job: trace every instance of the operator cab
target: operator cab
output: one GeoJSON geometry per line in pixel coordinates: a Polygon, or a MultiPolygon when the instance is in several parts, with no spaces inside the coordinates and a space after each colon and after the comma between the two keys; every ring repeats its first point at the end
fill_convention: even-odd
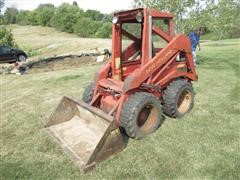
{"type": "Polygon", "coordinates": [[[133,10],[115,13],[113,19],[113,48],[112,65],[113,73],[118,80],[123,80],[131,73],[136,69],[142,66],[150,60],[172,39],[174,35],[173,28],[173,15],[166,13],[160,13],[154,10],[149,9],[145,8],[140,8],[133,10]]]}

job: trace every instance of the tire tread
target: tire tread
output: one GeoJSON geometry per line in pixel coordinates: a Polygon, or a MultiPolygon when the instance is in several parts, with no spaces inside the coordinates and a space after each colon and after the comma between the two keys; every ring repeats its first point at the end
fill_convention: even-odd
{"type": "MultiPolygon", "coordinates": [[[[136,111],[140,108],[142,104],[150,99],[158,101],[155,96],[149,93],[143,92],[138,92],[130,96],[126,103],[124,105],[122,110],[121,117],[120,125],[125,128],[126,131],[129,137],[136,139],[138,139],[142,137],[142,135],[138,133],[135,129],[135,121],[133,121],[136,111]]],[[[161,109],[161,105],[159,101],[160,111],[161,109]]],[[[159,123],[157,126],[158,128],[160,124],[160,120],[159,123]]],[[[155,131],[157,129],[156,127],[155,131]]]]}
{"type": "MultiPolygon", "coordinates": [[[[177,111],[176,106],[176,100],[178,96],[179,90],[180,92],[182,88],[186,88],[190,89],[190,90],[193,94],[193,98],[194,99],[194,96],[193,89],[191,83],[190,83],[185,80],[180,79],[178,80],[172,81],[167,87],[164,92],[163,97],[163,110],[166,115],[172,118],[179,118],[183,116],[183,114],[181,114],[177,111]]],[[[192,109],[193,104],[192,102],[192,104],[189,109],[188,112],[192,109]]]]}
{"type": "Polygon", "coordinates": [[[91,101],[93,97],[94,91],[94,82],[91,82],[85,89],[83,94],[82,99],[84,102],[89,104],[91,101]]]}

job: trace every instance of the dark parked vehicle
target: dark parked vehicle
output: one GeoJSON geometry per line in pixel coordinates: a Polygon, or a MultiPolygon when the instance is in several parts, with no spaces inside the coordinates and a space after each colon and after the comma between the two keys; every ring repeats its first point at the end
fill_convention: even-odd
{"type": "Polygon", "coordinates": [[[27,54],[23,51],[19,49],[12,48],[8,46],[0,46],[0,63],[11,63],[18,62],[16,61],[22,62],[26,61],[27,57],[27,54]]]}

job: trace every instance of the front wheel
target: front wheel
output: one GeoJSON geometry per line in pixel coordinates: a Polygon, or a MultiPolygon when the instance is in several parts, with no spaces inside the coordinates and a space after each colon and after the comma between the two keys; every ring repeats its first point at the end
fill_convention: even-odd
{"type": "Polygon", "coordinates": [[[153,95],[149,93],[143,92],[139,92],[130,96],[123,106],[120,119],[120,125],[125,129],[128,136],[135,139],[138,139],[156,131],[163,121],[164,120],[164,116],[162,114],[162,110],[160,101],[153,95]]]}

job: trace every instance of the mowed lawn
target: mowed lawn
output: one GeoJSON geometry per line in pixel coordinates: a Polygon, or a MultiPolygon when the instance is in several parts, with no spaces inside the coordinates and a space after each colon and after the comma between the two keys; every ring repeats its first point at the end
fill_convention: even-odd
{"type": "Polygon", "coordinates": [[[80,99],[84,88],[93,77],[95,73],[102,65],[85,65],[81,68],[44,73],[27,74],[22,76],[10,75],[0,75],[1,99],[1,144],[0,148],[1,160],[0,175],[1,179],[240,179],[240,94],[239,39],[206,43],[202,45],[202,51],[198,52],[201,62],[197,67],[199,81],[193,84],[196,92],[195,105],[193,111],[180,120],[176,120],[168,118],[157,132],[141,140],[130,140],[128,147],[118,155],[98,165],[96,169],[87,174],[82,174],[78,169],[48,135],[43,126],[47,121],[48,117],[63,95],[70,94],[80,99]]]}
{"type": "Polygon", "coordinates": [[[100,50],[107,49],[111,49],[111,40],[107,39],[82,38],[76,35],[64,32],[60,32],[53,28],[48,27],[34,26],[26,26],[12,25],[8,28],[11,28],[16,42],[20,47],[30,55],[31,55],[30,59],[42,58],[48,56],[52,56],[66,54],[77,54],[89,52],[93,52],[96,47],[100,50]]]}

